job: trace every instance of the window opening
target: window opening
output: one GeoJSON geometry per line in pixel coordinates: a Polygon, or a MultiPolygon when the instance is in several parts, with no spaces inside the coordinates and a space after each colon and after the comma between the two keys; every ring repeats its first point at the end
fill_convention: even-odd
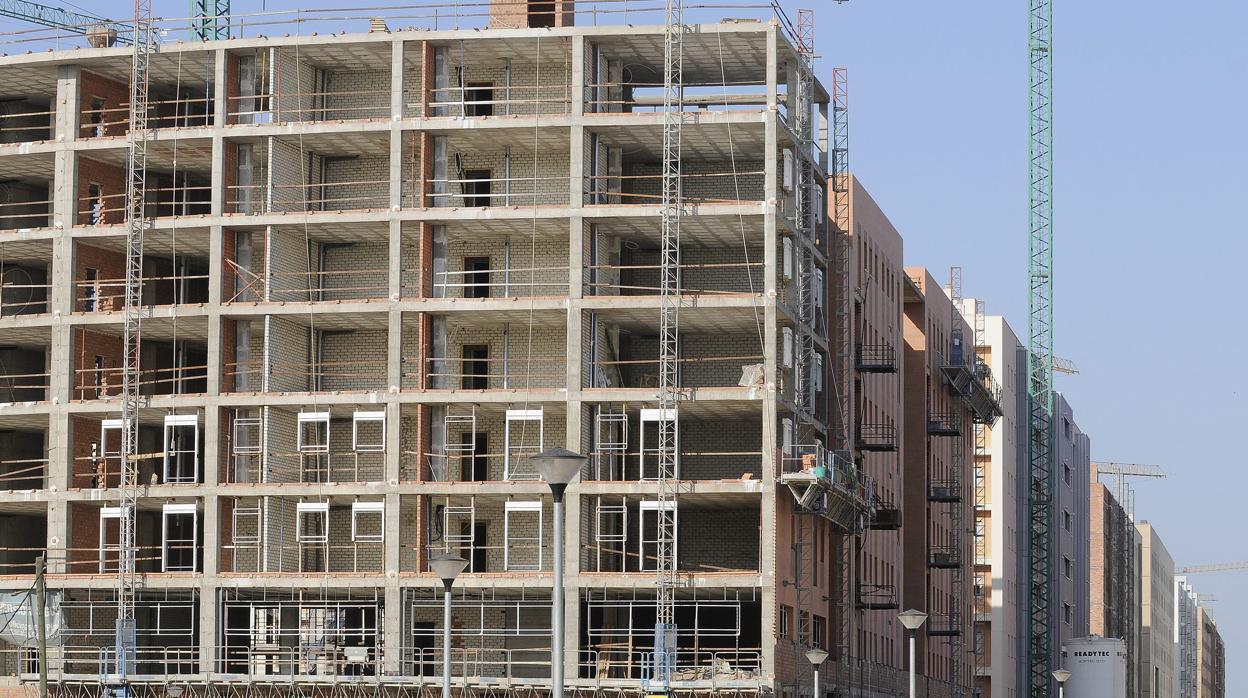
{"type": "Polygon", "coordinates": [[[504,571],[541,571],[543,562],[543,505],[541,501],[510,501],[504,503],[504,571]]]}
{"type": "Polygon", "coordinates": [[[529,460],[530,457],[544,451],[544,422],[543,409],[508,409],[505,414],[504,480],[538,479],[538,475],[529,460]]]}

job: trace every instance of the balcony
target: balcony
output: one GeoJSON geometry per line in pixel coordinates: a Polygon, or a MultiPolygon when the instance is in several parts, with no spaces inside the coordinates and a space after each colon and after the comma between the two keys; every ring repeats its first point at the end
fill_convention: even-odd
{"type": "Polygon", "coordinates": [[[855,350],[855,366],[858,371],[864,373],[896,373],[897,369],[896,351],[892,345],[882,343],[878,344],[857,344],[855,350]]]}
{"type": "Polygon", "coordinates": [[[947,503],[957,503],[963,500],[963,489],[959,480],[949,479],[947,480],[933,480],[929,482],[928,493],[928,501],[932,502],[947,503]]]}
{"type": "Polygon", "coordinates": [[[1003,414],[999,402],[1000,390],[992,375],[991,369],[977,356],[957,357],[952,361],[946,361],[943,357],[937,356],[939,368],[951,393],[962,398],[971,411],[974,422],[982,424],[991,424],[1003,414]]]}
{"type": "Polygon", "coordinates": [[[47,399],[51,379],[50,362],[51,333],[45,328],[5,329],[0,335],[0,403],[42,402],[47,399]]]}
{"type": "Polygon", "coordinates": [[[929,414],[927,421],[927,432],[928,436],[953,437],[961,436],[961,429],[959,415],[952,413],[939,413],[937,414],[929,414]]]}
{"type": "Polygon", "coordinates": [[[864,610],[894,610],[899,608],[897,596],[897,590],[894,585],[862,584],[858,586],[857,597],[857,608],[864,610]]]}
{"type": "Polygon", "coordinates": [[[861,423],[856,432],[855,444],[858,450],[870,452],[893,452],[897,450],[898,439],[896,427],[892,424],[882,423],[861,423]]]}
{"type": "Polygon", "coordinates": [[[929,637],[957,637],[963,635],[963,626],[962,615],[955,613],[934,613],[929,616],[926,632],[929,637]]]}
{"type": "Polygon", "coordinates": [[[899,530],[902,525],[902,513],[895,503],[878,500],[867,523],[868,530],[887,531],[899,530]]]}
{"type": "Polygon", "coordinates": [[[962,567],[962,551],[956,546],[941,546],[930,548],[928,556],[928,567],[934,569],[956,569],[962,567]]]}
{"type": "Polygon", "coordinates": [[[50,290],[49,277],[52,266],[52,251],[50,242],[33,240],[0,243],[0,255],[4,255],[0,267],[0,318],[47,313],[50,290]]]}

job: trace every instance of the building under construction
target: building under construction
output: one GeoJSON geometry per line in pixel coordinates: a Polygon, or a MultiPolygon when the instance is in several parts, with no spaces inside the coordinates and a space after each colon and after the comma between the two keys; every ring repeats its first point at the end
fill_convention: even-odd
{"type": "Polygon", "coordinates": [[[552,502],[529,457],[557,445],[590,456],[567,498],[564,657],[568,691],[636,694],[656,682],[675,692],[811,694],[810,648],[831,651],[823,686],[844,696],[856,663],[847,541],[874,520],[879,495],[854,455],[881,434],[851,425],[836,392],[850,359],[847,334],[833,342],[831,299],[845,300],[829,263],[846,203],[844,103],[814,77],[813,16],[788,17],[763,3],[753,17],[726,19],[640,10],[623,2],[500,2],[404,7],[382,17],[319,16],[313,11],[230,17],[230,39],[178,41],[187,28],[123,22],[7,34],[0,136],[0,553],[2,598],[20,608],[46,555],[46,654],[21,613],[0,632],[0,666],[7,686],[30,686],[45,669],[52,694],[94,695],[118,674],[140,695],[435,693],[448,652],[458,693],[543,693],[552,686],[552,502]],[[449,551],[470,562],[455,585],[451,646],[442,646],[441,587],[428,558],[449,551]],[[677,631],[656,643],[656,624],[677,631]]]}

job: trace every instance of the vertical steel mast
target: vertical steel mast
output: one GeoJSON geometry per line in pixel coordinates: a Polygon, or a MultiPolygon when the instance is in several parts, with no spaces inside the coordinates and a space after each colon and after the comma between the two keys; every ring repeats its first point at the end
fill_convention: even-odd
{"type": "Polygon", "coordinates": [[[119,486],[121,513],[119,531],[117,598],[118,608],[115,635],[115,671],[120,695],[128,695],[127,682],[136,647],[135,599],[138,586],[135,547],[135,523],[139,490],[138,473],[138,443],[139,376],[143,241],[147,224],[145,207],[148,124],[148,98],[150,55],[152,50],[152,0],[136,0],[130,95],[128,146],[128,177],[126,197],[127,247],[123,315],[124,361],[122,379],[121,413],[122,433],[119,486]]]}
{"type": "Polygon", "coordinates": [[[1028,434],[1030,539],[1029,544],[1029,575],[1028,682],[1030,698],[1048,698],[1051,694],[1052,630],[1051,535],[1053,478],[1052,423],[1053,336],[1052,173],[1052,9],[1050,0],[1029,0],[1029,247],[1028,392],[1029,429],[1028,434]]]}
{"type": "Polygon", "coordinates": [[[656,514],[657,535],[655,644],[649,688],[652,693],[669,691],[676,646],[675,603],[676,571],[676,504],[677,464],[678,332],[680,296],[680,229],[683,207],[681,172],[681,153],[683,118],[683,35],[685,31],[683,0],[667,0],[664,40],[664,109],[662,191],[660,369],[658,437],[658,506],[656,514]]]}

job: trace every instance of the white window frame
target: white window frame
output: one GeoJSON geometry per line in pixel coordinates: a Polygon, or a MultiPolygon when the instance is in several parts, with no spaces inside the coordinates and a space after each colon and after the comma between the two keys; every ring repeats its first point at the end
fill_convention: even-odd
{"type": "Polygon", "coordinates": [[[672,421],[674,425],[675,443],[676,448],[675,459],[675,477],[679,480],[681,463],[680,452],[680,424],[678,411],[674,408],[666,410],[659,408],[642,408],[640,412],[639,435],[639,468],[638,472],[640,480],[656,480],[659,473],[655,472],[653,476],[648,476],[647,459],[648,455],[657,459],[658,451],[657,447],[649,449],[646,444],[646,427],[649,422],[657,424],[663,421],[672,421]]]}
{"type": "MultiPolygon", "coordinates": [[[[639,505],[638,572],[652,572],[657,570],[657,560],[651,563],[647,560],[646,553],[647,546],[658,546],[657,530],[658,526],[657,515],[660,510],[672,510],[676,530],[679,531],[679,512],[676,501],[642,500],[639,505]],[[654,513],[656,522],[656,538],[647,540],[646,531],[646,512],[654,513]]],[[[673,562],[678,561],[678,535],[677,540],[673,541],[673,562]]]]}
{"type": "Polygon", "coordinates": [[[199,452],[200,422],[198,414],[176,414],[164,416],[163,439],[163,484],[194,484],[200,481],[200,456],[199,452]],[[191,454],[192,472],[189,479],[176,474],[178,460],[177,456],[191,454]],[[184,445],[177,451],[173,451],[174,435],[187,428],[191,428],[191,444],[189,450],[184,445]]]}
{"type": "Polygon", "coordinates": [[[352,447],[354,452],[384,452],[386,447],[386,415],[384,411],[355,411],[352,416],[352,447]],[[360,440],[360,424],[380,424],[380,441],[375,443],[360,440]]]}
{"type": "Polygon", "coordinates": [[[385,505],[383,501],[356,501],[352,503],[351,536],[352,542],[366,542],[370,543],[383,542],[385,537],[385,505]],[[380,520],[377,527],[378,533],[360,533],[360,523],[361,515],[370,516],[376,514],[380,520]]]}
{"type": "MultiPolygon", "coordinates": [[[[122,520],[133,516],[133,508],[126,506],[117,506],[115,507],[101,507],[99,515],[99,522],[98,539],[100,555],[98,572],[102,573],[119,571],[115,568],[109,569],[106,553],[110,550],[115,550],[117,554],[116,566],[121,566],[121,554],[120,527],[127,524],[122,520]],[[105,521],[117,519],[119,523],[119,534],[117,543],[112,546],[107,545],[107,541],[105,521]]],[[[116,420],[119,424],[121,420],[116,420]]]]}
{"type": "Polygon", "coordinates": [[[792,328],[788,327],[782,327],[782,363],[784,367],[790,369],[794,367],[794,334],[792,328]]]}
{"type": "Polygon", "coordinates": [[[794,188],[795,172],[794,172],[796,164],[793,150],[785,147],[782,151],[782,177],[781,186],[787,192],[791,192],[794,188]]]}
{"type": "Polygon", "coordinates": [[[239,477],[239,462],[243,459],[250,461],[254,457],[254,464],[257,470],[254,476],[254,481],[259,482],[263,480],[260,472],[263,468],[264,432],[264,425],[263,416],[239,416],[235,412],[232,428],[231,450],[234,462],[234,472],[235,480],[242,482],[251,481],[251,474],[247,472],[248,478],[239,477]],[[254,430],[254,439],[244,439],[243,435],[248,432],[254,430]]]}
{"type": "Polygon", "coordinates": [[[239,506],[237,499],[231,514],[232,522],[231,536],[233,545],[255,545],[260,543],[262,535],[262,515],[263,509],[260,505],[252,506],[239,506]],[[246,518],[255,518],[255,535],[240,535],[239,532],[242,528],[241,523],[246,518]]]}
{"type": "Polygon", "coordinates": [[[329,536],[329,502],[298,502],[296,506],[296,542],[300,544],[327,544],[329,536]],[[323,534],[307,536],[304,531],[304,515],[320,515],[323,525],[323,534]]]}
{"type": "Polygon", "coordinates": [[[322,412],[300,412],[297,416],[297,428],[296,435],[298,452],[302,454],[329,454],[331,440],[330,423],[330,412],[324,411],[322,412]],[[324,443],[305,443],[305,427],[309,424],[324,424],[324,443]]]}
{"type": "MultiPolygon", "coordinates": [[[[167,503],[162,506],[162,538],[161,542],[162,554],[162,570],[166,572],[193,572],[197,571],[199,538],[198,527],[198,506],[194,503],[167,503]],[[175,566],[170,564],[169,533],[169,526],[170,518],[174,516],[185,516],[189,514],[192,518],[192,536],[189,540],[191,544],[191,561],[190,566],[175,566]]],[[[185,539],[181,539],[177,542],[183,543],[189,542],[185,539]]]]}
{"type": "Polygon", "coordinates": [[[792,238],[786,236],[781,239],[782,255],[782,263],[781,268],[784,279],[792,279],[794,275],[794,250],[792,238]]]}
{"type": "Polygon", "coordinates": [[[544,508],[542,500],[528,501],[507,500],[504,504],[504,571],[542,571],[544,561],[543,548],[544,540],[544,508]],[[537,514],[537,536],[512,537],[511,527],[513,514],[518,515],[531,514],[537,514]],[[535,544],[537,549],[537,564],[513,564],[511,557],[511,551],[513,543],[524,543],[535,544]]]}
{"type": "MultiPolygon", "coordinates": [[[[505,415],[504,452],[504,480],[536,480],[540,478],[535,471],[530,473],[519,473],[518,462],[513,467],[512,423],[538,422],[538,443],[534,454],[542,452],[544,448],[544,411],[541,407],[536,409],[507,409],[505,415]]],[[[521,452],[517,452],[517,461],[524,457],[526,463],[528,454],[521,452]]]]}

